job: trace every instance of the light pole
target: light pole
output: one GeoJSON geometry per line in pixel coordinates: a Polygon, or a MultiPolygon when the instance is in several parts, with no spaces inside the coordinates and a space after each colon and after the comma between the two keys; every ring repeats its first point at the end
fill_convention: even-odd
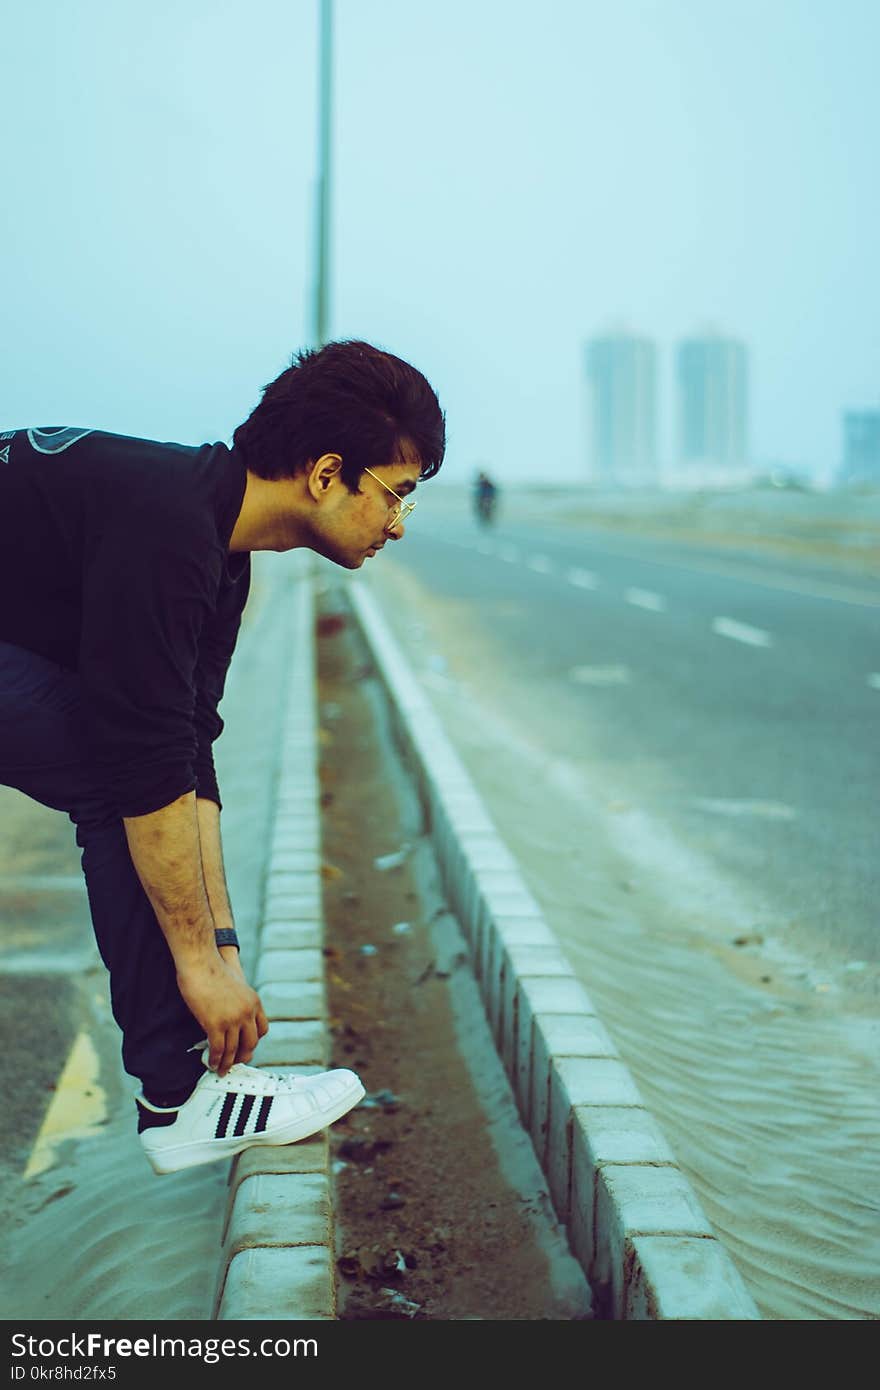
{"type": "Polygon", "coordinates": [[[320,67],[319,90],[319,156],[316,207],[316,244],[317,262],[314,297],[313,342],[318,348],[326,343],[329,317],[330,194],[331,166],[332,46],[332,0],[320,0],[320,67]]]}

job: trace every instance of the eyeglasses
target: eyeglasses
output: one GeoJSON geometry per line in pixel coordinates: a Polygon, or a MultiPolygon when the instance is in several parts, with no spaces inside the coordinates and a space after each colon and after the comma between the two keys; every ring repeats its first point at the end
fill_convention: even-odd
{"type": "Polygon", "coordinates": [[[389,493],[396,499],[398,505],[389,515],[385,529],[392,530],[398,525],[407,520],[416,507],[416,501],[407,501],[401,497],[370,469],[366,467],[363,471],[375,479],[389,493]]]}

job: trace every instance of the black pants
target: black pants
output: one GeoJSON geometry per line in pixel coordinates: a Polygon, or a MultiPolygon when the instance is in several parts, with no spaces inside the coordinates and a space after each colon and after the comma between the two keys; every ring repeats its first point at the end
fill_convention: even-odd
{"type": "Polygon", "coordinates": [[[67,814],[75,825],[97,945],[110,975],[112,1012],[123,1034],[122,1056],[126,1071],[140,1079],[147,1090],[157,1094],[191,1085],[204,1071],[199,1052],[188,1051],[205,1033],[179,995],[173,958],[131,861],[122,821],[103,798],[87,752],[77,676],[42,657],[0,641],[0,784],[17,788],[36,801],[67,814]]]}

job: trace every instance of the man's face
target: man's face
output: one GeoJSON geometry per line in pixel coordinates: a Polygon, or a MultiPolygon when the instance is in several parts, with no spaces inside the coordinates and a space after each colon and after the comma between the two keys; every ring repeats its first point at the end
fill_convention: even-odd
{"type": "Polygon", "coordinates": [[[400,499],[408,499],[416,487],[420,474],[420,463],[410,452],[394,463],[362,474],[358,492],[350,493],[338,473],[324,479],[312,548],[332,561],[349,569],[358,569],[381,549],[389,539],[400,540],[404,533],[404,524],[396,518],[400,511],[400,499]]]}

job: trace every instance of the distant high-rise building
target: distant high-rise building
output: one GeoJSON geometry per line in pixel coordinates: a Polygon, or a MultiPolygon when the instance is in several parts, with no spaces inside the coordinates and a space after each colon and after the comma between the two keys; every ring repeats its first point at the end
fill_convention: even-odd
{"type": "Polygon", "coordinates": [[[590,444],[591,460],[596,481],[607,484],[632,485],[657,482],[656,418],[656,354],[653,342],[621,333],[591,339],[587,345],[586,366],[590,408],[590,444]]]}
{"type": "Polygon", "coordinates": [[[748,404],[747,351],[743,343],[712,334],[681,340],[677,354],[677,374],[679,394],[679,456],[685,472],[707,477],[742,474],[747,466],[747,422],[748,404]]]}
{"type": "Polygon", "coordinates": [[[843,457],[838,479],[844,483],[865,483],[880,484],[880,408],[875,410],[847,411],[843,413],[843,457]]]}

